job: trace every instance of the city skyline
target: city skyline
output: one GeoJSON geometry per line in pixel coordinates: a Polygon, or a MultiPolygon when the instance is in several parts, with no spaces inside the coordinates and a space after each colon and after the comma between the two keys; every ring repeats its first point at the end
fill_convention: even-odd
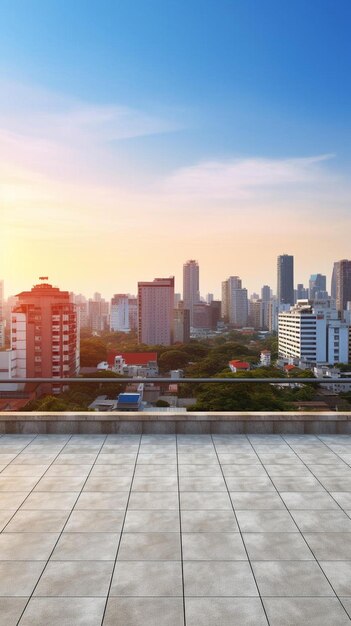
{"type": "Polygon", "coordinates": [[[284,250],[294,255],[296,282],[305,282],[303,267],[329,275],[333,260],[349,257],[350,137],[349,101],[351,92],[348,78],[351,47],[347,26],[351,12],[349,2],[319,1],[317,17],[314,5],[300,0],[292,4],[276,1],[163,3],[159,0],[123,6],[109,1],[84,3],[80,0],[64,10],[60,3],[30,0],[24,12],[20,0],[3,3],[0,30],[0,72],[1,274],[13,294],[43,273],[72,290],[88,291],[96,283],[104,294],[129,290],[141,279],[150,280],[162,270],[162,275],[175,275],[180,289],[183,259],[198,258],[205,279],[200,289],[219,294],[218,277],[233,274],[242,276],[249,291],[275,279],[274,258],[284,250]]]}

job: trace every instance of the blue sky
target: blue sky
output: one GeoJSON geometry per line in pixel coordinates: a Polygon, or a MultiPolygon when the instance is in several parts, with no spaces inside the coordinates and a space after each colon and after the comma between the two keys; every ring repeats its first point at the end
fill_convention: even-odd
{"type": "MultiPolygon", "coordinates": [[[[160,234],[167,232],[167,222],[159,218],[167,213],[170,231],[178,214],[196,217],[189,225],[194,234],[174,258],[175,269],[164,268],[180,273],[182,257],[198,257],[207,274],[203,290],[218,291],[220,269],[225,263],[229,274],[246,273],[249,287],[257,289],[262,282],[274,281],[275,255],[288,250],[298,255],[314,237],[327,244],[327,221],[332,212],[340,222],[340,231],[336,230],[328,252],[316,259],[317,248],[312,246],[310,258],[302,262],[296,279],[305,282],[309,273],[329,269],[333,259],[348,255],[344,234],[349,205],[351,74],[350,2],[343,0],[196,0],[63,1],[0,0],[0,127],[6,134],[1,154],[10,153],[5,172],[14,167],[21,191],[10,208],[9,233],[13,239],[19,221],[23,224],[16,235],[19,247],[26,236],[22,215],[32,210],[42,224],[44,195],[49,213],[57,216],[59,228],[47,229],[46,240],[58,241],[62,214],[74,212],[78,224],[83,213],[93,214],[94,205],[70,203],[68,185],[74,186],[71,198],[92,181],[105,198],[115,197],[116,211],[106,206],[113,214],[115,232],[131,238],[135,235],[134,225],[126,222],[123,205],[133,207],[138,223],[147,216],[162,224],[155,240],[147,229],[147,237],[155,252],[146,271],[151,275],[164,260],[164,251],[156,252],[160,234]],[[277,231],[273,236],[270,267],[268,253],[260,272],[242,264],[242,241],[250,242],[249,232],[241,222],[239,211],[248,211],[255,244],[268,234],[262,226],[265,207],[281,205],[284,215],[308,213],[303,242],[298,245],[277,231]],[[206,233],[197,229],[200,208],[204,206],[226,224],[225,232],[215,229],[209,218],[209,227],[219,251],[228,232],[238,246],[238,261],[222,255],[216,266],[206,257],[206,233]],[[249,201],[242,192],[242,171],[252,182],[249,201]],[[65,187],[63,205],[50,203],[61,183],[65,187]],[[223,187],[238,176],[239,183],[223,194],[223,187]],[[312,230],[316,219],[322,224],[320,234],[312,230]],[[262,190],[262,179],[269,168],[269,174],[262,190]],[[17,226],[14,221],[14,205],[18,211],[17,226]],[[157,201],[167,189],[167,200],[157,201]],[[256,177],[261,181],[253,194],[256,177]],[[235,240],[239,223],[240,242],[235,240]],[[209,196],[206,184],[210,177],[209,196]],[[290,249],[278,250],[282,244],[290,249]]],[[[49,263],[50,246],[41,246],[42,258],[34,262],[35,270],[46,263],[59,281],[68,279],[49,263]]],[[[30,278],[18,264],[9,278],[10,284],[30,278]]],[[[136,266],[120,287],[131,290],[140,270],[136,266]]],[[[76,275],[76,284],[88,289],[88,277],[76,275]]],[[[101,289],[114,291],[111,281],[106,280],[101,289]]],[[[80,244],[91,245],[91,232],[80,244]]]]}

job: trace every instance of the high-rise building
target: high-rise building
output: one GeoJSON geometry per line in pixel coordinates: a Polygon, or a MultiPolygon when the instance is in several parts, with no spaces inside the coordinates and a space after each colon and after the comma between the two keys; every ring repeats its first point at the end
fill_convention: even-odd
{"type": "Polygon", "coordinates": [[[335,280],[335,296],[336,308],[338,312],[342,314],[343,312],[347,310],[347,303],[351,301],[351,261],[343,259],[339,261],[334,264],[335,280]]]}
{"type": "Polygon", "coordinates": [[[99,293],[95,293],[93,299],[89,299],[88,306],[88,320],[90,329],[94,332],[99,333],[109,329],[109,303],[103,299],[99,293]]]}
{"type": "MultiPolygon", "coordinates": [[[[11,320],[11,348],[16,350],[17,372],[17,377],[42,377],[55,378],[75,376],[79,371],[79,330],[77,320],[76,305],[70,301],[69,293],[47,283],[46,276],[40,284],[36,285],[29,291],[18,294],[18,301],[12,311],[11,320]]],[[[53,386],[53,391],[61,391],[61,386],[53,386]]]]}
{"type": "Polygon", "coordinates": [[[174,303],[174,277],[168,278],[157,278],[152,282],[138,282],[138,342],[149,345],[171,345],[173,341],[174,303]]]}
{"type": "Polygon", "coordinates": [[[112,332],[116,331],[125,332],[130,332],[129,319],[129,298],[127,294],[115,294],[111,300],[110,313],[110,329],[112,332]]]}
{"type": "Polygon", "coordinates": [[[190,341],[190,314],[189,310],[183,307],[183,301],[178,302],[178,307],[174,311],[174,342],[187,343],[190,341]]]}
{"type": "Polygon", "coordinates": [[[129,327],[131,331],[137,331],[138,325],[138,304],[137,297],[129,295],[128,299],[129,319],[129,327]]]}
{"type": "Polygon", "coordinates": [[[294,256],[285,254],[277,257],[277,298],[279,304],[287,304],[294,305],[294,256]]]}
{"type": "Polygon", "coordinates": [[[0,279],[0,348],[4,347],[5,343],[5,330],[4,309],[4,281],[0,279]]]}
{"type": "Polygon", "coordinates": [[[261,298],[262,302],[270,302],[271,298],[272,298],[272,292],[270,286],[266,285],[263,285],[261,289],[261,298]]]}
{"type": "Polygon", "coordinates": [[[302,284],[297,284],[297,287],[295,291],[295,297],[294,302],[298,301],[296,300],[308,299],[309,295],[309,290],[302,284]]]}
{"type": "Polygon", "coordinates": [[[241,279],[237,276],[232,276],[222,283],[222,313],[223,317],[227,314],[229,323],[237,327],[242,327],[247,325],[248,317],[248,300],[247,289],[243,288],[241,279]]]}
{"type": "Polygon", "coordinates": [[[193,327],[193,313],[194,305],[200,302],[199,279],[199,266],[197,260],[188,260],[183,266],[183,296],[184,308],[189,309],[190,313],[190,323],[193,327]]]}
{"type": "Polygon", "coordinates": [[[312,300],[318,299],[326,296],[326,276],[318,273],[310,275],[309,284],[309,299],[312,300]]]}
{"type": "Polygon", "coordinates": [[[319,363],[323,364],[348,363],[349,343],[349,326],[346,322],[339,320],[336,309],[331,308],[329,302],[311,304],[307,302],[297,304],[288,311],[279,313],[278,332],[278,348],[280,356],[286,358],[313,364],[319,363]]]}

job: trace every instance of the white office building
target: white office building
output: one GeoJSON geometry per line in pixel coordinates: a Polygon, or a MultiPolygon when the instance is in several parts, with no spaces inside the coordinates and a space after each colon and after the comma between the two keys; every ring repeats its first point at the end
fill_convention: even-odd
{"type": "Polygon", "coordinates": [[[336,309],[332,309],[329,302],[311,302],[307,300],[300,300],[290,311],[278,313],[278,344],[279,356],[285,358],[311,364],[319,364],[328,363],[332,365],[336,363],[348,363],[349,343],[349,323],[339,320],[336,309]]]}
{"type": "Polygon", "coordinates": [[[119,331],[122,332],[130,332],[129,305],[129,296],[126,294],[115,294],[111,300],[110,317],[110,330],[113,332],[119,331]]]}

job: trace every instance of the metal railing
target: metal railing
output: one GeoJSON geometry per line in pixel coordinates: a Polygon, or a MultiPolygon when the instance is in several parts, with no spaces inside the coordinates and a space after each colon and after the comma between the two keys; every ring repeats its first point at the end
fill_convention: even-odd
{"type": "Polygon", "coordinates": [[[310,378],[292,377],[262,378],[230,377],[218,378],[214,377],[198,378],[191,378],[185,377],[181,378],[159,377],[134,378],[128,377],[69,377],[65,378],[18,378],[0,379],[0,384],[49,383],[54,384],[79,384],[86,383],[117,384],[166,383],[177,384],[192,383],[199,384],[208,383],[221,384],[225,383],[232,384],[248,383],[283,384],[298,383],[303,384],[307,383],[324,384],[338,384],[351,383],[351,377],[335,378],[310,378]]]}

